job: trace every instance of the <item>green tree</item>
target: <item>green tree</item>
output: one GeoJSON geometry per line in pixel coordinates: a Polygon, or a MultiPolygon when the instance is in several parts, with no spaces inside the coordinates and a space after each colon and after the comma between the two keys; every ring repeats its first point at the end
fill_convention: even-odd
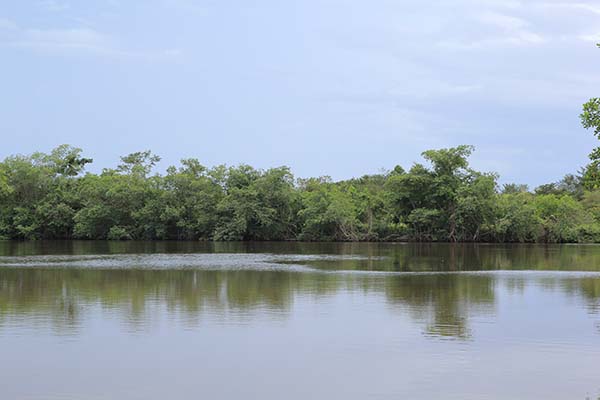
{"type": "Polygon", "coordinates": [[[537,216],[541,222],[542,230],[542,237],[539,239],[545,242],[578,242],[579,230],[581,226],[592,224],[593,218],[583,207],[581,203],[576,201],[573,197],[566,195],[550,195],[544,195],[536,196],[533,201],[537,216]]]}
{"type": "Polygon", "coordinates": [[[149,229],[145,219],[147,214],[142,213],[148,203],[160,196],[160,184],[161,180],[160,176],[147,177],[153,167],[161,158],[148,151],[129,154],[121,158],[122,162],[116,169],[106,169],[99,175],[89,174],[83,177],[79,188],[83,206],[74,216],[75,225],[74,230],[75,237],[89,239],[153,239],[157,237],[155,230],[149,229]]]}
{"type": "Polygon", "coordinates": [[[303,227],[300,237],[304,240],[332,240],[343,241],[360,240],[360,223],[357,209],[350,192],[331,182],[329,178],[307,180],[302,182],[303,189],[302,194],[302,208],[299,215],[303,222],[303,227]]]}
{"type": "Polygon", "coordinates": [[[533,203],[535,196],[527,192],[513,193],[503,194],[498,197],[496,205],[496,215],[494,224],[492,229],[493,235],[492,240],[502,242],[536,242],[542,235],[542,228],[540,219],[536,214],[536,209],[533,203]]]}
{"type": "Polygon", "coordinates": [[[27,239],[56,238],[71,238],[74,212],[80,203],[75,195],[77,182],[76,176],[82,172],[86,164],[90,163],[91,159],[81,157],[81,150],[67,145],[60,145],[48,154],[37,152],[29,156],[22,155],[7,157],[0,165],[0,197],[3,201],[0,205],[0,237],[27,239]]]}
{"type": "MultiPolygon", "coordinates": [[[[583,127],[587,129],[592,129],[594,134],[600,141],[600,98],[593,98],[584,104],[582,113],[580,116],[583,127]]],[[[591,162],[585,169],[583,180],[584,185],[586,189],[591,190],[600,188],[600,146],[592,150],[592,151],[589,155],[591,162]]]]}
{"type": "Polygon", "coordinates": [[[586,176],[567,175],[561,181],[540,186],[531,194],[524,185],[505,185],[501,194],[497,193],[496,174],[477,172],[469,167],[468,158],[474,149],[470,145],[423,152],[427,164],[415,164],[407,171],[397,165],[392,171],[335,182],[326,177],[295,180],[288,167],[259,170],[247,165],[228,167],[221,165],[209,169],[195,159],[183,159],[180,165],[168,167],[165,175],[151,172],[160,158],[149,151],[133,153],[123,157],[118,167],[104,169],[101,174],[83,173],[91,159],[83,157],[80,149],[63,144],[48,153],[11,156],[0,162],[0,239],[67,239],[71,238],[113,240],[145,239],[190,240],[319,240],[348,241],[393,240],[443,241],[560,242],[600,242],[600,190],[585,185],[586,176]]]}
{"type": "Polygon", "coordinates": [[[386,184],[388,204],[395,223],[407,223],[411,228],[411,236],[417,240],[432,240],[451,241],[476,240],[480,238],[482,225],[491,224],[488,220],[494,214],[491,210],[493,197],[495,196],[496,176],[492,174],[481,174],[469,168],[468,159],[474,149],[470,146],[459,146],[454,148],[424,151],[423,156],[431,165],[430,169],[420,164],[415,164],[408,173],[391,174],[386,184]]]}
{"type": "Polygon", "coordinates": [[[149,221],[156,227],[148,227],[147,230],[154,230],[156,237],[164,239],[185,239],[189,240],[202,239],[211,239],[217,222],[217,204],[223,199],[223,189],[218,180],[214,175],[214,170],[209,170],[196,159],[183,159],[181,168],[171,167],[167,168],[167,174],[162,181],[161,195],[156,197],[155,201],[149,202],[140,212],[140,220],[149,221]]]}
{"type": "Polygon", "coordinates": [[[297,211],[296,193],[294,189],[293,176],[287,167],[274,168],[266,171],[260,171],[246,165],[230,168],[227,172],[224,183],[225,195],[217,207],[218,222],[214,234],[216,240],[281,240],[295,237],[295,218],[297,211]]]}

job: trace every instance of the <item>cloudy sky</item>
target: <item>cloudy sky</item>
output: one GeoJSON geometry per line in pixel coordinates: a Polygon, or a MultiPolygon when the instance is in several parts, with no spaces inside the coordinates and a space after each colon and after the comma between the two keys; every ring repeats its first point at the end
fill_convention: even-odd
{"type": "Polygon", "coordinates": [[[162,168],[184,157],[198,157],[205,165],[249,163],[262,168],[286,164],[299,176],[329,175],[337,179],[371,173],[400,164],[409,168],[423,150],[471,143],[478,148],[471,161],[475,168],[499,172],[503,182],[512,181],[534,185],[560,178],[584,165],[595,140],[591,134],[580,127],[578,117],[582,102],[600,94],[600,50],[593,45],[600,40],[600,1],[504,0],[185,0],[0,0],[0,156],[44,150],[66,142],[83,148],[95,161],[95,169],[116,164],[120,155],[149,148],[163,157],[162,168]]]}

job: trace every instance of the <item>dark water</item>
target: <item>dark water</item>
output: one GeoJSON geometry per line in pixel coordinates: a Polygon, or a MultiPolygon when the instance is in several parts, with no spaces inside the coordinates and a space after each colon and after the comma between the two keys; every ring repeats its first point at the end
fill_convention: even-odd
{"type": "Polygon", "coordinates": [[[600,246],[526,246],[417,244],[190,243],[52,242],[26,243],[0,242],[0,399],[8,399],[428,399],[595,399],[600,396],[600,246]]]}

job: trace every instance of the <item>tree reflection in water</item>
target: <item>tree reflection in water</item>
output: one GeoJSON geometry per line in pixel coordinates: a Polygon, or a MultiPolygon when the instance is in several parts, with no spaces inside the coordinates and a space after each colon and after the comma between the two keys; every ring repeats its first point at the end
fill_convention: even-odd
{"type": "Polygon", "coordinates": [[[0,272],[0,332],[4,324],[24,321],[33,326],[50,326],[58,333],[75,333],[86,317],[86,310],[95,305],[115,313],[133,328],[149,323],[159,310],[192,323],[201,319],[203,314],[219,315],[226,319],[244,317],[252,324],[252,315],[267,312],[274,318],[285,318],[293,311],[294,301],[298,299],[318,301],[319,297],[348,292],[381,297],[396,314],[406,314],[423,326],[423,333],[429,336],[467,339],[473,334],[468,321],[477,316],[494,316],[496,312],[496,291],[503,290],[514,293],[523,293],[530,284],[583,301],[591,314],[600,311],[600,278],[592,275],[579,277],[512,273],[506,276],[489,273],[370,274],[236,270],[130,270],[2,268],[0,272]]]}

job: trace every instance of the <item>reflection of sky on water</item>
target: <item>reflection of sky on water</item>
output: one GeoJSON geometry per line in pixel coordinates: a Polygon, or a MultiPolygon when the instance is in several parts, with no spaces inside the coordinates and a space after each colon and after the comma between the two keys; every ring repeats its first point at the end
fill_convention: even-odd
{"type": "Polygon", "coordinates": [[[597,329],[598,318],[590,304],[598,304],[598,297],[589,291],[589,285],[600,285],[599,278],[519,274],[412,274],[407,276],[266,271],[66,270],[7,269],[0,271],[0,350],[12,368],[0,367],[0,372],[8,383],[6,393],[46,393],[56,393],[55,399],[75,398],[96,393],[99,398],[184,398],[199,392],[211,398],[234,398],[251,393],[262,398],[306,398],[315,392],[334,399],[338,394],[350,399],[371,397],[424,399],[442,393],[444,398],[565,398],[566,392],[581,400],[597,389],[597,361],[600,357],[600,333],[597,329]],[[28,373],[36,376],[35,386],[24,380],[28,373]]]}
{"type": "Polygon", "coordinates": [[[600,355],[600,275],[597,261],[600,246],[478,246],[359,244],[300,244],[94,243],[0,244],[0,372],[4,394],[9,398],[95,399],[234,398],[294,399],[319,398],[501,399],[530,398],[557,399],[595,397],[599,391],[597,366],[600,355]]]}

